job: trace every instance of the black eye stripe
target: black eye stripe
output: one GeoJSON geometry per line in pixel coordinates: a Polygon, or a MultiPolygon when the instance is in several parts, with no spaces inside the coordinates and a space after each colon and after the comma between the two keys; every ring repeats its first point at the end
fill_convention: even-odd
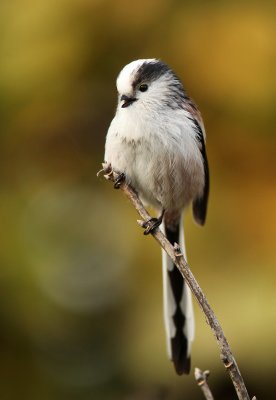
{"type": "Polygon", "coordinates": [[[141,65],[137,71],[136,78],[136,84],[138,84],[146,81],[147,82],[151,82],[158,79],[158,78],[167,73],[171,71],[169,67],[164,63],[160,61],[156,60],[152,61],[149,61],[151,62],[146,61],[141,65]]]}

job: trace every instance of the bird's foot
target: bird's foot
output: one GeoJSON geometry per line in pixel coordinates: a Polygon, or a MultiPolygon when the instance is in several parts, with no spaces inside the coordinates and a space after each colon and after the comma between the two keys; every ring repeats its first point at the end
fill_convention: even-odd
{"type": "Polygon", "coordinates": [[[97,176],[98,177],[103,173],[104,173],[104,177],[108,180],[112,180],[114,183],[114,187],[115,189],[119,189],[123,181],[125,181],[125,174],[123,173],[118,172],[114,170],[113,169],[110,163],[105,162],[103,163],[102,164],[103,168],[102,169],[98,171],[97,176]]]}
{"type": "Polygon", "coordinates": [[[123,183],[125,179],[125,175],[124,173],[120,173],[116,178],[114,182],[114,189],[119,189],[121,184],[122,184],[122,181],[123,183]]]}
{"type": "Polygon", "coordinates": [[[165,210],[163,210],[160,216],[161,217],[155,218],[151,218],[147,221],[144,222],[142,226],[145,228],[144,235],[147,235],[151,233],[157,228],[161,225],[163,218],[165,210]]]}
{"type": "Polygon", "coordinates": [[[162,221],[160,223],[158,218],[152,218],[143,223],[143,227],[147,229],[144,230],[144,235],[147,235],[151,233],[160,225],[162,221]]]}

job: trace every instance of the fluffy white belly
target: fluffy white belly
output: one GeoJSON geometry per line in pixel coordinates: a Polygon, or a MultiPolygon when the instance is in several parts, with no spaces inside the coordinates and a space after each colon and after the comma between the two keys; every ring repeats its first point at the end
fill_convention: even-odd
{"type": "Polygon", "coordinates": [[[182,119],[180,124],[170,122],[170,133],[166,128],[166,124],[159,124],[149,132],[147,126],[155,127],[152,123],[144,123],[142,127],[138,125],[123,124],[115,118],[110,127],[106,142],[105,161],[111,164],[114,170],[125,173],[127,180],[137,191],[143,201],[158,209],[166,209],[167,211],[180,210],[187,206],[191,200],[202,193],[204,182],[204,168],[201,154],[196,141],[194,133],[188,122],[185,126],[182,119]]]}

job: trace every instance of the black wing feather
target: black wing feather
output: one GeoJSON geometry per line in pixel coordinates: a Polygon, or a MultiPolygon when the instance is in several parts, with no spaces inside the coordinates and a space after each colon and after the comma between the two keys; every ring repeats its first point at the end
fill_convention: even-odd
{"type": "Polygon", "coordinates": [[[196,137],[200,145],[200,149],[203,161],[204,166],[204,170],[205,180],[203,192],[201,196],[197,198],[193,201],[193,214],[196,221],[199,225],[204,225],[206,217],[207,211],[207,207],[209,191],[209,170],[207,157],[205,143],[203,133],[201,128],[197,120],[193,119],[195,127],[196,133],[196,137]]]}

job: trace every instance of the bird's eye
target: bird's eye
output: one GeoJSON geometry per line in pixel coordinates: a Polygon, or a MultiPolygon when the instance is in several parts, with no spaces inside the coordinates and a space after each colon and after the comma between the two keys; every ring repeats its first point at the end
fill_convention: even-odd
{"type": "Polygon", "coordinates": [[[148,90],[148,85],[146,84],[141,84],[139,87],[139,91],[144,92],[148,90]]]}

